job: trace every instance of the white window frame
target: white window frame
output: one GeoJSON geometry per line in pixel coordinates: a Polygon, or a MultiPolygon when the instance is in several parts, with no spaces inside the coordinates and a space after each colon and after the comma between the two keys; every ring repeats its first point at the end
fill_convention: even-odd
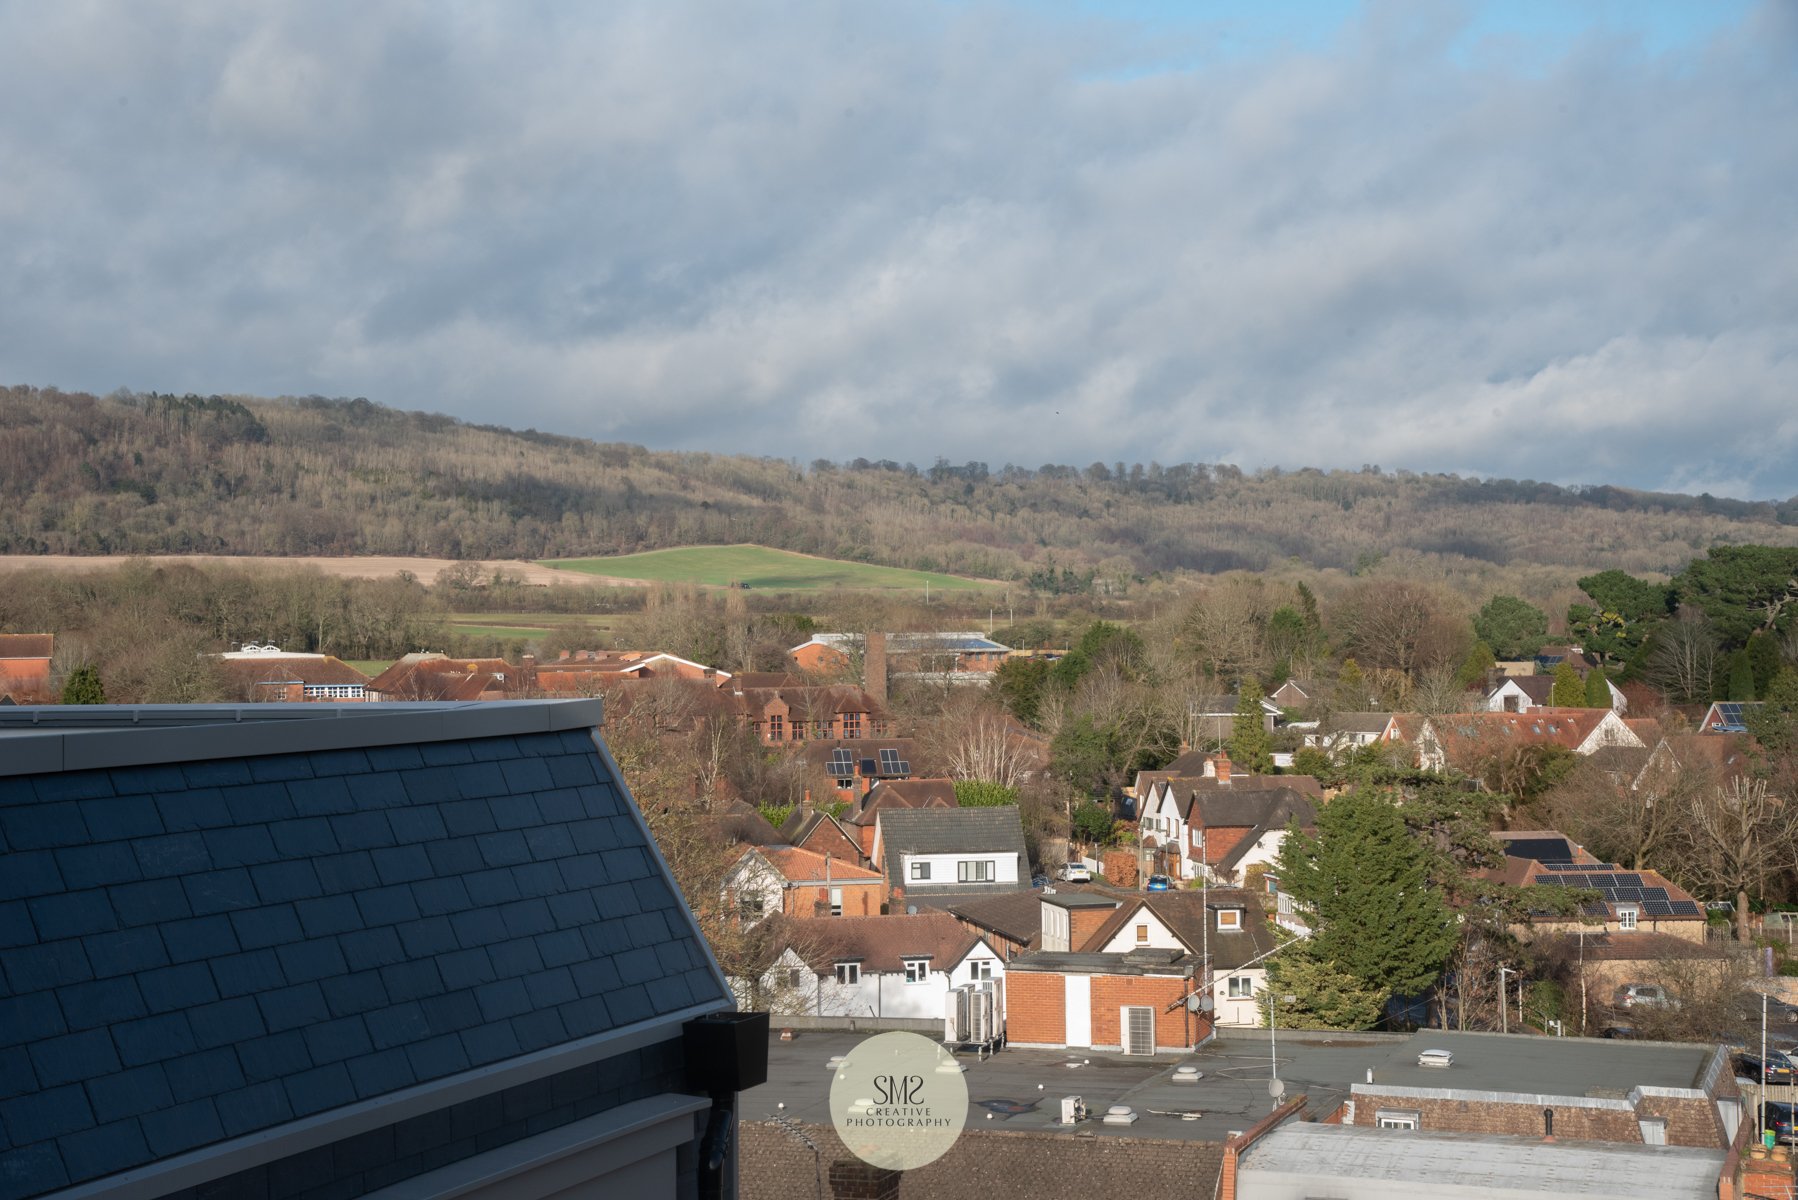
{"type": "Polygon", "coordinates": [[[930,960],[926,958],[908,958],[902,960],[904,969],[905,981],[908,985],[924,984],[929,982],[930,970],[930,960]]]}
{"type": "Polygon", "coordinates": [[[835,966],[836,982],[842,986],[855,986],[860,984],[860,962],[837,962],[835,966]]]}
{"type": "Polygon", "coordinates": [[[971,859],[958,860],[958,882],[996,882],[996,860],[987,859],[969,860],[971,859]]]}
{"type": "Polygon", "coordinates": [[[1217,909],[1217,926],[1220,930],[1233,931],[1238,931],[1243,928],[1242,917],[1242,910],[1231,908],[1217,909]]]}
{"type": "Polygon", "coordinates": [[[1420,1128],[1420,1113],[1414,1110],[1376,1110],[1376,1128],[1393,1130],[1416,1131],[1420,1128]]]}
{"type": "Polygon", "coordinates": [[[1226,980],[1227,998],[1232,999],[1251,999],[1253,995],[1253,977],[1241,976],[1231,976],[1226,980]]]}
{"type": "Polygon", "coordinates": [[[1618,907],[1618,922],[1620,931],[1635,931],[1638,926],[1639,909],[1632,905],[1618,907]]]}
{"type": "Polygon", "coordinates": [[[990,980],[994,978],[994,972],[995,960],[987,959],[976,959],[969,962],[969,978],[974,981],[990,980]]]}
{"type": "Polygon", "coordinates": [[[829,892],[830,912],[831,917],[839,917],[843,915],[843,889],[839,887],[832,887],[829,892]]]}
{"type": "Polygon", "coordinates": [[[912,881],[929,881],[931,877],[931,864],[927,862],[915,861],[910,864],[910,877],[912,881]]]}

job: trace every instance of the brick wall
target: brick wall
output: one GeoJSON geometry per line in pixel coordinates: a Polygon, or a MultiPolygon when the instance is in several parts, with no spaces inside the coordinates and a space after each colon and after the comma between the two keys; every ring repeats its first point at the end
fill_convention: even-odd
{"type": "MultiPolygon", "coordinates": [[[[1038,1200],[1086,1200],[1103,1194],[1135,1200],[1191,1200],[1215,1195],[1223,1149],[1222,1143],[1002,1130],[968,1129],[943,1157],[924,1167],[902,1173],[898,1181],[897,1200],[991,1200],[996,1196],[1015,1196],[1038,1200]]],[[[832,1166],[848,1157],[833,1128],[809,1124],[795,1127],[818,1147],[818,1155],[776,1124],[745,1118],[740,1125],[740,1195],[743,1200],[808,1200],[819,1193],[831,1197],[832,1166]]]]}
{"type": "Polygon", "coordinates": [[[1207,863],[1216,863],[1226,856],[1253,831],[1248,827],[1209,827],[1204,832],[1206,859],[1207,863]]]}
{"type": "Polygon", "coordinates": [[[1122,1045],[1121,1010],[1123,1006],[1145,1006],[1154,1009],[1155,1046],[1168,1050],[1187,1049],[1205,1037],[1206,1027],[1198,1014],[1188,1014],[1182,1001],[1193,981],[1173,976],[1094,976],[1092,986],[1092,1031],[1095,1045],[1122,1045]],[[1165,1011],[1178,1004],[1174,1011],[1165,1011]]]}
{"type": "Polygon", "coordinates": [[[828,820],[820,820],[800,847],[821,854],[828,854],[837,859],[859,864],[865,857],[860,846],[849,840],[840,827],[828,820]]]}
{"type": "MultiPolygon", "coordinates": [[[[846,882],[840,885],[843,896],[843,916],[879,916],[886,899],[886,890],[883,884],[871,882],[846,882]]],[[[797,918],[829,917],[829,890],[823,886],[791,888],[785,892],[786,914],[797,918]]]]}
{"type": "Polygon", "coordinates": [[[1013,972],[1006,975],[1006,1033],[1008,1041],[1020,1043],[1058,1045],[1065,1043],[1065,977],[1059,974],[1036,972],[1013,972]]]}
{"type": "Polygon", "coordinates": [[[1070,925],[1070,948],[1074,950],[1084,950],[1089,948],[1088,943],[1101,926],[1115,914],[1116,910],[1112,908],[1076,908],[1068,910],[1070,925]]]}
{"type": "Polygon", "coordinates": [[[1379,1109],[1418,1112],[1420,1130],[1541,1137],[1543,1133],[1543,1107],[1554,1107],[1554,1136],[1561,1141],[1599,1141],[1642,1144],[1642,1139],[1635,1112],[1627,1109],[1600,1109],[1543,1104],[1370,1095],[1360,1088],[1354,1095],[1353,1126],[1375,1126],[1379,1109]]]}

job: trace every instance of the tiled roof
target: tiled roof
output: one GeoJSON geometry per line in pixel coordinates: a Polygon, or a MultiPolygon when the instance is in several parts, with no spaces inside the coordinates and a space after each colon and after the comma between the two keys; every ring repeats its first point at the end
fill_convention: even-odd
{"type": "Polygon", "coordinates": [[[794,933],[793,949],[819,974],[829,974],[837,961],[860,960],[864,972],[896,973],[903,969],[903,959],[929,957],[935,969],[945,969],[959,962],[980,940],[947,912],[840,918],[787,923],[789,931],[803,925],[803,931],[794,933]]]}
{"type": "Polygon", "coordinates": [[[369,692],[401,700],[462,701],[475,700],[490,691],[508,691],[520,681],[522,669],[501,659],[454,659],[438,654],[408,655],[371,680],[366,687],[369,692]]]}
{"type": "Polygon", "coordinates": [[[950,780],[889,780],[877,783],[857,802],[855,808],[843,818],[847,823],[860,826],[873,824],[881,813],[912,809],[933,808],[938,809],[959,807],[959,801],[950,780]]]}
{"type": "MultiPolygon", "coordinates": [[[[730,1003],[684,903],[588,730],[566,730],[27,774],[0,772],[0,1197],[25,1197],[131,1168],[469,1070],[694,1007],[730,1003]]],[[[258,745],[292,725],[327,738],[353,727],[350,711],[412,706],[267,705],[231,740],[258,745]],[[336,720],[273,720],[283,710],[305,708],[336,720]]],[[[69,735],[69,744],[90,753],[112,735],[143,747],[151,733],[69,735]]],[[[463,706],[511,719],[523,705],[463,706]]],[[[401,728],[408,716],[368,716],[368,724],[401,728]]]]}
{"type": "Polygon", "coordinates": [[[1233,970],[1273,949],[1276,944],[1257,895],[1244,889],[1213,888],[1206,890],[1181,889],[1164,892],[1129,893],[1118,896],[1126,902],[1089,937],[1085,949],[1101,947],[1133,921],[1141,908],[1147,908],[1197,957],[1208,947],[1216,971],[1233,970]],[[1243,929],[1234,931],[1205,928],[1211,914],[1219,908],[1243,908],[1243,929]]]}
{"type": "MultiPolygon", "coordinates": [[[[886,879],[900,882],[901,854],[979,853],[1016,855],[1018,887],[1026,886],[1031,874],[1018,811],[1014,805],[972,808],[883,810],[878,817],[886,879]]],[[[908,883],[905,894],[926,893],[932,889],[908,883]]],[[[953,890],[954,884],[938,890],[953,890]]]]}
{"type": "Polygon", "coordinates": [[[1633,932],[1597,932],[1584,935],[1561,933],[1545,935],[1537,939],[1535,944],[1543,954],[1558,953],[1569,957],[1580,956],[1589,960],[1658,962],[1670,960],[1726,959],[1729,953],[1725,948],[1666,933],[1641,930],[1633,932]]]}
{"type": "Polygon", "coordinates": [[[248,687],[261,683],[274,683],[297,681],[313,685],[368,685],[370,677],[334,656],[315,654],[294,654],[290,655],[264,655],[242,658],[219,658],[220,669],[239,687],[248,687]]]}
{"type": "Polygon", "coordinates": [[[757,854],[788,882],[797,883],[823,882],[826,878],[838,883],[870,883],[883,881],[880,872],[861,867],[841,858],[831,857],[828,863],[824,854],[796,847],[768,845],[746,849],[745,853],[757,854]]]}
{"type": "Polygon", "coordinates": [[[982,928],[987,929],[1027,946],[1034,946],[1040,942],[1042,896],[1033,890],[982,897],[954,904],[948,909],[952,914],[982,928]]]}
{"type": "Polygon", "coordinates": [[[49,658],[53,656],[54,634],[37,634],[0,633],[0,659],[15,658],[49,658]]]}
{"type": "Polygon", "coordinates": [[[1325,732],[1335,732],[1375,734],[1382,733],[1390,722],[1392,714],[1388,712],[1338,712],[1325,717],[1321,726],[1325,732]]]}

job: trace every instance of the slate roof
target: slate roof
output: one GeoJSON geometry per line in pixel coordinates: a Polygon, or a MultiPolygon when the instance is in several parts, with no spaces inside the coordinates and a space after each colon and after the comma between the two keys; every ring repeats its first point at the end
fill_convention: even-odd
{"type": "Polygon", "coordinates": [[[257,685],[295,681],[311,685],[369,685],[370,677],[334,656],[319,654],[271,654],[246,657],[217,656],[220,667],[235,687],[249,695],[257,685]]]}
{"type": "Polygon", "coordinates": [[[1086,940],[1087,947],[1102,947],[1122,929],[1133,922],[1140,909],[1149,909],[1196,958],[1208,947],[1216,971],[1230,971],[1274,949],[1276,943],[1256,893],[1241,889],[1208,889],[1142,893],[1121,897],[1127,901],[1086,940]],[[1243,909],[1242,930],[1220,930],[1213,914],[1220,908],[1243,909]],[[1212,928],[1205,932],[1208,920],[1212,928]]]}
{"type": "Polygon", "coordinates": [[[15,1200],[131,1168],[624,1026],[732,1003],[688,911],[593,733],[596,701],[479,705],[286,705],[8,710],[0,714],[0,1138],[0,1198],[15,1200]]]}
{"type": "MultiPolygon", "coordinates": [[[[924,854],[973,853],[1016,856],[1018,888],[1026,888],[1031,875],[1017,807],[1008,805],[994,807],[884,810],[878,816],[883,868],[889,883],[905,883],[906,896],[929,894],[932,888],[903,881],[901,870],[901,854],[924,854]]],[[[934,891],[969,890],[965,884],[951,883],[934,891]]],[[[1009,885],[1000,884],[991,890],[1005,890],[1009,885]]]]}
{"type": "Polygon", "coordinates": [[[951,905],[948,911],[966,922],[998,934],[1012,941],[1031,947],[1040,943],[1042,894],[1033,891],[1027,891],[980,897],[951,905]]]}
{"type": "Polygon", "coordinates": [[[49,658],[53,656],[54,635],[48,633],[40,634],[0,633],[0,659],[17,658],[49,658]]]}

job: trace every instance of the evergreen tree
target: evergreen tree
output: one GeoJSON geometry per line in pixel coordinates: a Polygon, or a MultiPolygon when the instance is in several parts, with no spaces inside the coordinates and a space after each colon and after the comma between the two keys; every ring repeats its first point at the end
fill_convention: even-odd
{"type": "Polygon", "coordinates": [[[93,705],[106,703],[104,688],[97,668],[84,664],[73,669],[66,678],[62,692],[61,702],[66,705],[93,705]]]}
{"type": "Polygon", "coordinates": [[[1376,1026],[1382,1014],[1386,996],[1382,990],[1368,987],[1354,976],[1315,956],[1308,945],[1291,945],[1268,960],[1268,989],[1259,997],[1263,1021],[1269,1020],[1269,1008],[1278,1002],[1276,1019],[1279,1029],[1318,1029],[1363,1030],[1376,1026]]]}
{"type": "Polygon", "coordinates": [[[1748,642],[1747,652],[1752,668],[1755,695],[1763,697],[1768,695],[1770,688],[1782,665],[1778,639],[1765,631],[1757,631],[1748,642]]]}
{"type": "Polygon", "coordinates": [[[1421,995],[1436,979],[1457,941],[1457,928],[1440,886],[1431,878],[1433,855],[1412,831],[1391,794],[1359,788],[1337,797],[1318,811],[1315,837],[1290,826],[1279,856],[1280,887],[1308,909],[1314,932],[1307,948],[1312,958],[1348,975],[1379,997],[1421,995]]]}
{"type": "Polygon", "coordinates": [[[1535,654],[1546,639],[1548,630],[1546,614],[1515,595],[1494,595],[1480,610],[1472,622],[1476,635],[1491,647],[1496,656],[1509,660],[1521,659],[1535,654]]]}
{"type": "Polygon", "coordinates": [[[1350,657],[1344,659],[1339,672],[1337,691],[1338,707],[1347,711],[1365,711],[1369,701],[1367,681],[1363,672],[1354,658],[1350,657]]]}
{"type": "Polygon", "coordinates": [[[1749,654],[1745,648],[1732,656],[1728,675],[1726,699],[1733,701],[1753,701],[1756,697],[1754,675],[1749,654]]]}
{"type": "Polygon", "coordinates": [[[1460,688],[1469,690],[1483,687],[1487,672],[1495,666],[1496,658],[1492,647],[1483,641],[1476,641],[1463,662],[1456,676],[1456,683],[1460,688]]]}
{"type": "Polygon", "coordinates": [[[1226,745],[1232,764],[1247,772],[1264,774],[1272,771],[1271,738],[1266,728],[1262,704],[1264,694],[1258,681],[1251,677],[1245,680],[1241,687],[1231,733],[1226,745]]]}
{"type": "Polygon", "coordinates": [[[1612,703],[1609,687],[1605,673],[1602,668],[1595,668],[1589,672],[1585,682],[1584,707],[1597,709],[1610,708],[1612,703]]]}
{"type": "Polygon", "coordinates": [[[1566,660],[1556,666],[1554,673],[1554,680],[1549,703],[1555,707],[1583,707],[1586,699],[1586,688],[1577,670],[1566,660]]]}

